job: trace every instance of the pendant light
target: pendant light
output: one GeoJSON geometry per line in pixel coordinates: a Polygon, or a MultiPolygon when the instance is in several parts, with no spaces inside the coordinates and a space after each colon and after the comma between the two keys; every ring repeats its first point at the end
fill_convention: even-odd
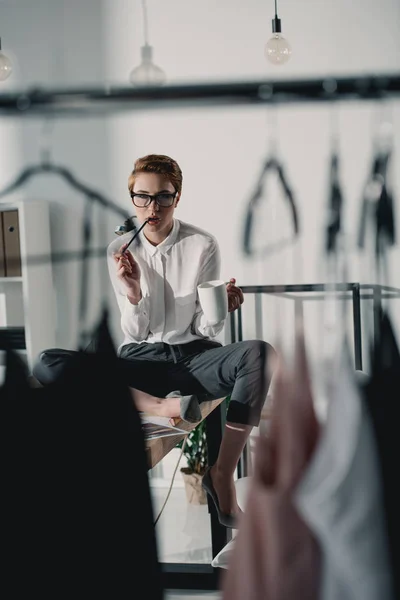
{"type": "Polygon", "coordinates": [[[2,52],[1,51],[1,37],[0,39],[0,82],[6,80],[11,75],[12,71],[12,64],[10,59],[2,52]]]}
{"type": "Polygon", "coordinates": [[[153,47],[148,42],[148,24],[146,0],[142,0],[143,21],[144,37],[144,44],[141,48],[141,63],[130,72],[129,78],[132,85],[137,86],[145,86],[160,85],[164,84],[166,80],[166,76],[163,70],[153,63],[153,47]]]}
{"type": "Polygon", "coordinates": [[[273,35],[266,44],[265,49],[265,55],[269,62],[275,65],[283,65],[290,59],[292,51],[289,42],[282,36],[281,29],[281,19],[278,18],[277,0],[275,0],[275,16],[272,20],[272,31],[273,35]]]}

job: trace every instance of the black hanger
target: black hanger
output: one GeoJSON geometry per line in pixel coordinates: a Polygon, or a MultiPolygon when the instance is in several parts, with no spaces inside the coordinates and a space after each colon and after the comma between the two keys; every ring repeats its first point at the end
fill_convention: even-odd
{"type": "MultiPolygon", "coordinates": [[[[0,190],[0,198],[7,196],[26,185],[35,176],[41,174],[54,174],[59,176],[70,186],[75,190],[81,193],[85,198],[84,218],[82,228],[82,252],[80,257],[82,261],[80,293],[79,311],[80,331],[80,346],[83,347],[87,344],[87,338],[90,333],[86,332],[84,327],[87,313],[88,283],[88,260],[90,253],[90,244],[92,236],[93,203],[98,203],[101,207],[123,216],[126,221],[130,219],[129,213],[104,196],[104,195],[81,182],[76,178],[70,170],[65,167],[52,164],[48,159],[48,154],[47,152],[44,159],[41,163],[27,167],[8,185],[2,190],[0,190]]],[[[66,260],[65,253],[57,259],[66,260]]],[[[72,253],[71,259],[77,259],[76,253],[72,253]]],[[[50,256],[44,260],[52,260],[55,258],[50,256]]]]}
{"type": "Polygon", "coordinates": [[[126,219],[130,218],[129,213],[125,210],[107,198],[99,192],[91,188],[77,179],[70,170],[62,166],[53,164],[44,160],[43,162],[38,164],[27,167],[16,177],[14,181],[9,184],[2,190],[0,190],[0,199],[25,186],[36,175],[49,173],[57,175],[64,179],[64,181],[74,189],[93,201],[98,203],[105,208],[117,213],[126,219]]]}
{"type": "Polygon", "coordinates": [[[292,224],[293,234],[290,238],[267,245],[261,250],[260,254],[266,254],[275,251],[293,241],[299,235],[299,222],[297,209],[293,193],[289,185],[282,165],[276,158],[272,157],[265,162],[257,182],[256,187],[249,201],[244,224],[243,237],[243,249],[245,254],[250,255],[255,254],[252,244],[254,217],[254,212],[262,197],[263,193],[265,179],[268,173],[274,171],[277,173],[280,184],[283,189],[285,198],[289,205],[292,224]]]}

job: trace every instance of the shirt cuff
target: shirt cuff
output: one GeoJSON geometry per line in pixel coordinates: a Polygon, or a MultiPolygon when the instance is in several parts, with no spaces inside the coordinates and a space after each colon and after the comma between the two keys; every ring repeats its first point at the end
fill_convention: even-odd
{"type": "Polygon", "coordinates": [[[130,311],[131,314],[136,315],[142,314],[145,315],[146,313],[146,300],[144,296],[142,294],[142,297],[137,305],[133,304],[129,301],[128,297],[126,297],[125,304],[125,310],[130,311]]]}

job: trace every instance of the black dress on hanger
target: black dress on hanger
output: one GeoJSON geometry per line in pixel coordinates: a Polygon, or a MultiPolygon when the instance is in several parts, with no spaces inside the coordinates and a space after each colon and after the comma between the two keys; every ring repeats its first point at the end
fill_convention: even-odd
{"type": "Polygon", "coordinates": [[[363,388],[366,404],[371,417],[377,444],[382,483],[384,508],[390,560],[392,571],[395,598],[400,599],[400,521],[399,517],[400,495],[400,489],[398,485],[398,462],[399,452],[398,429],[398,401],[400,386],[400,354],[395,335],[389,316],[382,312],[380,322],[380,330],[372,352],[372,371],[369,380],[363,388]]]}
{"type": "Polygon", "coordinates": [[[144,439],[139,416],[119,375],[117,360],[105,316],[96,332],[97,347],[95,353],[77,352],[56,382],[44,388],[33,388],[28,385],[25,365],[13,351],[7,352],[6,379],[0,390],[0,420],[2,452],[2,581],[5,596],[19,598],[35,595],[41,598],[82,597],[132,598],[139,597],[161,600],[163,596],[160,565],[158,561],[151,494],[149,489],[144,439]],[[138,589],[145,589],[144,595],[138,589]]]}
{"type": "MultiPolygon", "coordinates": [[[[400,494],[397,480],[399,447],[397,405],[400,387],[400,354],[395,332],[388,310],[379,309],[373,317],[377,328],[374,341],[371,345],[371,374],[369,380],[362,388],[375,433],[382,481],[383,497],[389,553],[393,577],[394,597],[400,600],[400,523],[399,516],[400,494]]],[[[391,148],[383,152],[378,149],[375,154],[370,175],[367,184],[375,184],[373,197],[368,196],[368,185],[364,194],[359,233],[359,247],[364,248],[367,232],[368,206],[372,201],[375,239],[375,255],[378,281],[388,277],[387,256],[387,249],[395,245],[396,241],[395,214],[395,204],[388,180],[388,169],[392,155],[391,148]]]]}

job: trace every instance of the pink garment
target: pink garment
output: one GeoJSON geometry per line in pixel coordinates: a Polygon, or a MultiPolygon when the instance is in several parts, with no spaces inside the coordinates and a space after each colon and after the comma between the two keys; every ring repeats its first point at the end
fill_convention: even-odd
{"type": "Polygon", "coordinates": [[[313,535],[297,511],[293,502],[293,495],[317,443],[319,432],[319,425],[314,409],[303,332],[297,338],[294,369],[289,371],[280,364],[275,374],[275,389],[269,437],[260,435],[256,443],[254,470],[248,493],[246,506],[240,523],[228,568],[222,575],[222,600],[316,600],[319,594],[320,572],[320,554],[319,547],[313,535]]]}

